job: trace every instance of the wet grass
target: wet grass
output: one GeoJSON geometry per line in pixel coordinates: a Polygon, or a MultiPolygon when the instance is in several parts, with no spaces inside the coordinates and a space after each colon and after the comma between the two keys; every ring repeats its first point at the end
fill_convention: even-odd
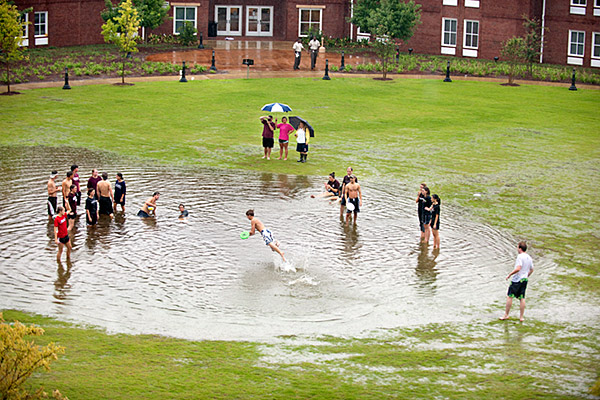
{"type": "Polygon", "coordinates": [[[442,398],[489,399],[523,398],[550,399],[583,398],[596,377],[599,353],[598,329],[586,327],[567,327],[537,322],[524,324],[495,322],[474,324],[470,326],[447,324],[392,331],[377,339],[343,339],[326,337],[307,341],[296,338],[283,338],[275,344],[211,341],[194,342],[154,336],[109,335],[99,330],[79,327],[42,317],[11,311],[4,313],[7,321],[14,319],[42,326],[47,332],[38,343],[56,342],[67,347],[66,354],[53,364],[51,373],[38,373],[30,383],[35,387],[42,385],[48,390],[56,388],[71,398],[152,399],[229,398],[318,399],[442,398]]]}

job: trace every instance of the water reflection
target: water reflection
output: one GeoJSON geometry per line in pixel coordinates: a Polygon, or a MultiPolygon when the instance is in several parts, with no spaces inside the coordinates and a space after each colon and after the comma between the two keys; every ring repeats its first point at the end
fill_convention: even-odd
{"type": "MultiPolygon", "coordinates": [[[[489,277],[505,276],[514,259],[514,241],[491,228],[473,223],[448,206],[444,209],[443,252],[414,247],[420,235],[416,229],[413,196],[402,187],[360,179],[366,200],[356,225],[339,218],[339,205],[309,197],[322,190],[323,177],[314,177],[145,165],[83,150],[60,148],[1,148],[0,179],[12,190],[0,192],[0,295],[0,308],[16,308],[103,326],[112,331],[155,333],[193,339],[265,339],[281,334],[358,334],[366,329],[469,318],[461,306],[467,298],[476,298],[479,305],[496,303],[505,291],[504,282],[489,277]],[[127,212],[115,214],[114,220],[102,215],[97,226],[88,228],[82,213],[71,233],[73,264],[53,264],[57,250],[52,225],[47,222],[45,185],[47,173],[58,166],[72,164],[75,160],[82,170],[122,171],[128,179],[127,212]],[[257,235],[242,241],[239,233],[250,228],[244,212],[250,207],[272,232],[298,272],[281,272],[278,259],[257,235]],[[142,219],[136,216],[140,206],[156,188],[162,192],[156,218],[142,219]],[[178,219],[180,202],[185,204],[191,215],[184,223],[178,219]],[[23,209],[34,211],[24,219],[23,209]],[[470,274],[465,274],[465,266],[471,266],[470,274]]],[[[535,261],[541,272],[550,268],[540,260],[535,261]]]]}

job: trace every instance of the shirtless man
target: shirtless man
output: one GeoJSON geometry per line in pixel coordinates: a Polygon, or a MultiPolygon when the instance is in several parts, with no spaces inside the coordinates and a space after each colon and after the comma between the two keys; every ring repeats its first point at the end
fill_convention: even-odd
{"type": "Polygon", "coordinates": [[[113,216],[113,211],[112,202],[114,201],[112,188],[110,184],[107,180],[109,175],[104,171],[102,174],[102,181],[97,183],[97,191],[99,199],[99,214],[104,214],[109,215],[111,219],[113,216]]]}
{"type": "Polygon", "coordinates": [[[53,220],[55,214],[58,206],[57,201],[57,193],[60,189],[56,185],[55,180],[59,172],[55,171],[52,171],[49,179],[47,184],[48,198],[47,204],[49,220],[53,220]]]}
{"type": "Polygon", "coordinates": [[[66,210],[68,196],[70,192],[70,187],[73,183],[72,179],[73,173],[72,171],[68,171],[66,175],[66,177],[62,182],[61,188],[61,192],[63,196],[63,208],[65,208],[66,210]]]}
{"type": "Polygon", "coordinates": [[[346,214],[346,224],[350,223],[349,222],[350,216],[354,212],[354,223],[356,223],[357,215],[360,210],[360,206],[362,206],[362,194],[360,186],[356,181],[356,177],[352,174],[349,179],[350,179],[350,183],[345,187],[345,191],[344,195],[346,202],[346,206],[350,203],[355,207],[353,211],[347,209],[346,214]]]}
{"type": "Polygon", "coordinates": [[[247,217],[251,222],[251,226],[250,235],[254,235],[258,231],[260,232],[266,245],[279,254],[284,262],[286,261],[284,254],[279,248],[279,242],[275,240],[271,231],[265,228],[263,223],[259,219],[254,216],[254,211],[251,209],[246,212],[247,217]]]}
{"type": "Polygon", "coordinates": [[[155,192],[152,196],[146,200],[142,208],[139,210],[137,215],[142,218],[148,218],[152,216],[155,216],[155,210],[157,206],[156,203],[160,196],[160,192],[155,192]]]}
{"type": "MultiPolygon", "coordinates": [[[[345,187],[350,183],[350,178],[353,174],[353,168],[348,166],[347,171],[347,175],[344,176],[342,181],[341,186],[339,193],[340,197],[340,219],[343,218],[343,215],[346,203],[344,195],[345,191],[345,187]]],[[[355,181],[358,182],[358,180],[356,177],[355,181]]]]}

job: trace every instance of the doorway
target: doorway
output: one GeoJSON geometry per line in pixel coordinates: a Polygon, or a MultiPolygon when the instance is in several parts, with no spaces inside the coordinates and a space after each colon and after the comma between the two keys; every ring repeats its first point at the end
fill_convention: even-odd
{"type": "Polygon", "coordinates": [[[246,36],[273,36],[273,6],[246,6],[246,36]]]}
{"type": "Polygon", "coordinates": [[[241,36],[242,27],[241,24],[241,14],[242,6],[217,6],[215,8],[215,21],[217,24],[217,35],[222,35],[241,36]]]}

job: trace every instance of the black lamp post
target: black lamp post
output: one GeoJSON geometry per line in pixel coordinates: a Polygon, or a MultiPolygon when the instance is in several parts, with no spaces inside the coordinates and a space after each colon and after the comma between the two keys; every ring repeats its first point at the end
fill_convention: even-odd
{"type": "Polygon", "coordinates": [[[203,40],[203,33],[201,32],[199,32],[199,44],[197,48],[200,49],[204,49],[203,40]]]}
{"type": "Polygon", "coordinates": [[[345,68],[345,56],[344,51],[342,51],[341,56],[340,72],[341,70],[342,72],[345,68]]]}
{"type": "Polygon", "coordinates": [[[325,80],[331,80],[331,78],[329,76],[329,70],[328,63],[328,59],[326,59],[325,75],[324,76],[322,79],[325,80]]]}
{"type": "Polygon", "coordinates": [[[62,88],[64,90],[70,90],[71,88],[68,81],[68,68],[65,68],[65,75],[64,73],[65,78],[65,82],[62,88]]]}
{"type": "Polygon", "coordinates": [[[495,56],[494,59],[495,62],[498,62],[499,58],[498,56],[495,56]]]}
{"type": "Polygon", "coordinates": [[[395,57],[396,63],[399,63],[399,58],[400,50],[398,45],[396,48],[396,52],[395,57]]]}
{"type": "Polygon", "coordinates": [[[408,51],[409,51],[409,55],[412,55],[413,49],[414,48],[409,48],[408,51]]]}
{"type": "Polygon", "coordinates": [[[576,70],[577,69],[573,68],[572,79],[571,86],[569,88],[570,91],[577,91],[577,87],[575,85],[575,78],[576,70]]]}
{"type": "Polygon", "coordinates": [[[450,61],[447,61],[446,77],[445,78],[443,82],[452,82],[451,78],[450,77],[450,61]]]}
{"type": "Polygon", "coordinates": [[[213,49],[212,54],[211,66],[209,70],[212,71],[216,72],[217,70],[216,66],[215,65],[215,52],[213,49]]]}
{"type": "Polygon", "coordinates": [[[185,76],[186,70],[186,64],[184,60],[182,63],[182,74],[180,80],[178,81],[184,83],[188,82],[185,76]]]}

